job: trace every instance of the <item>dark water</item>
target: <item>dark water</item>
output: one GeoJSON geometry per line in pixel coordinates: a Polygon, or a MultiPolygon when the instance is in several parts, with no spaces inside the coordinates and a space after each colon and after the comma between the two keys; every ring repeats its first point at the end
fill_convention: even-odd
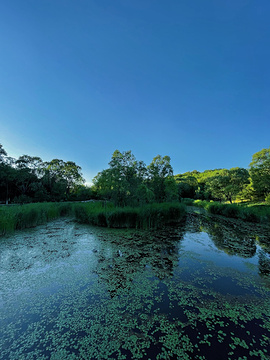
{"type": "Polygon", "coordinates": [[[0,238],[0,359],[54,359],[257,359],[270,359],[270,235],[267,230],[254,225],[249,226],[190,213],[185,226],[153,232],[102,229],[79,225],[70,221],[56,221],[38,228],[21,232],[7,238],[0,238]]]}

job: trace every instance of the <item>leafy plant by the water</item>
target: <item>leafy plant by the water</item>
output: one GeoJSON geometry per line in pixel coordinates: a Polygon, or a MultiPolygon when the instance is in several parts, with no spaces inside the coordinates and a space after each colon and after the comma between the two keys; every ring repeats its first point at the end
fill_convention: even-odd
{"type": "Polygon", "coordinates": [[[185,215],[185,205],[178,203],[172,203],[150,204],[138,207],[115,207],[110,203],[105,205],[104,203],[86,203],[75,206],[75,214],[76,220],[82,223],[86,223],[99,226],[105,226],[113,228],[138,228],[145,229],[158,228],[166,224],[181,221],[185,215]]]}

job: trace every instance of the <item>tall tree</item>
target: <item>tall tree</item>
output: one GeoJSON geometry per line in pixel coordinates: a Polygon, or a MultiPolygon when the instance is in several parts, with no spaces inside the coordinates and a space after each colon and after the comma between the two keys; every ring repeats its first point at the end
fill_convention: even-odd
{"type": "Polygon", "coordinates": [[[40,157],[34,157],[27,155],[21,155],[16,162],[16,167],[20,169],[29,169],[29,172],[35,175],[40,178],[44,173],[45,168],[45,164],[40,157]]]}
{"type": "Polygon", "coordinates": [[[67,199],[71,191],[75,190],[76,186],[83,184],[85,180],[83,179],[81,171],[81,167],[70,161],[66,162],[60,159],[54,159],[47,163],[46,164],[45,173],[43,179],[44,182],[51,193],[55,193],[56,199],[67,199]]]}
{"type": "Polygon", "coordinates": [[[252,160],[250,164],[250,173],[254,189],[258,197],[266,197],[267,194],[270,193],[270,147],[267,149],[262,149],[261,151],[257,152],[253,155],[252,160]]]}
{"type": "Polygon", "coordinates": [[[166,186],[165,179],[173,176],[173,169],[170,163],[170,158],[171,157],[167,156],[162,157],[161,155],[157,155],[150,164],[147,168],[148,172],[148,183],[150,188],[153,192],[155,195],[155,200],[158,202],[162,202],[166,200],[166,186]]]}
{"type": "Polygon", "coordinates": [[[94,179],[94,185],[99,195],[110,199],[118,205],[124,206],[127,205],[132,205],[138,202],[138,188],[144,181],[146,170],[145,164],[141,161],[137,161],[131,151],[120,152],[119,150],[115,150],[109,163],[109,169],[104,170],[97,175],[94,179]]]}
{"type": "Polygon", "coordinates": [[[196,175],[195,170],[191,173],[189,173],[193,175],[185,175],[187,176],[181,175],[177,175],[174,177],[176,181],[177,185],[178,192],[179,198],[193,198],[195,197],[196,191],[198,188],[198,182],[196,178],[193,174],[196,175]]]}
{"type": "Polygon", "coordinates": [[[216,176],[209,178],[206,182],[206,186],[207,190],[211,193],[212,197],[221,200],[226,200],[232,202],[233,199],[235,199],[236,195],[241,192],[244,186],[249,183],[249,174],[247,170],[243,168],[231,168],[233,169],[223,171],[222,175],[216,176]]]}
{"type": "Polygon", "coordinates": [[[5,201],[7,205],[10,200],[10,196],[13,191],[14,184],[15,172],[16,172],[13,166],[14,162],[13,158],[7,156],[7,152],[6,152],[3,147],[1,143],[0,146],[0,197],[1,201],[5,201]]]}

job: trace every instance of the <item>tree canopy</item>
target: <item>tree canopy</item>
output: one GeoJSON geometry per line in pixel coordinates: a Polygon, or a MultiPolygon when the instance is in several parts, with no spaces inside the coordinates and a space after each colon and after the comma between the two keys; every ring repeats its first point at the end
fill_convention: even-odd
{"type": "Polygon", "coordinates": [[[260,197],[261,196],[265,196],[270,193],[270,147],[267,149],[262,149],[261,151],[257,152],[253,155],[252,160],[250,164],[250,173],[254,189],[260,197]]]}
{"type": "Polygon", "coordinates": [[[84,182],[81,171],[81,167],[75,164],[75,162],[55,159],[49,162],[44,162],[41,158],[36,156],[22,155],[17,160],[9,157],[0,143],[0,201],[5,201],[6,203],[10,201],[21,202],[50,201],[59,201],[63,200],[76,199],[75,194],[80,187],[80,199],[83,193],[89,198],[91,192],[87,191],[82,191],[82,187],[84,182]]]}
{"type": "Polygon", "coordinates": [[[64,201],[69,200],[87,200],[91,198],[110,200],[121,206],[132,205],[142,205],[147,203],[180,200],[184,198],[189,198],[207,200],[232,201],[238,199],[244,200],[265,199],[270,193],[270,148],[261,150],[253,155],[249,169],[239,168],[206,170],[202,172],[195,170],[174,176],[170,156],[156,155],[149,165],[136,159],[131,150],[123,151],[115,150],[108,165],[108,168],[98,173],[93,180],[93,184],[91,188],[84,185],[85,181],[83,177],[81,167],[72,161],[65,161],[61,159],[55,159],[45,162],[38,156],[21,155],[17,160],[9,156],[0,143],[0,202],[64,201]]]}
{"type": "Polygon", "coordinates": [[[173,170],[171,165],[169,156],[163,156],[159,155],[155,157],[148,167],[144,162],[137,160],[130,150],[122,152],[116,150],[113,154],[108,168],[97,174],[93,181],[96,192],[102,198],[110,199],[118,205],[134,205],[156,201],[161,202],[173,197],[174,192],[173,185],[175,181],[173,177],[173,170]]]}

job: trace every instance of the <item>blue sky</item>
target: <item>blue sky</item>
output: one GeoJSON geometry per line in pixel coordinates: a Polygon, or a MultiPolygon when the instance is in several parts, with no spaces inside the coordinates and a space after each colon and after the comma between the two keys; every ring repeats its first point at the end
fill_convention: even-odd
{"type": "Polygon", "coordinates": [[[0,141],[10,156],[18,157],[23,154],[38,156],[47,161],[56,158],[74,161],[82,167],[84,176],[89,183],[99,170],[106,168],[114,150],[131,150],[138,160],[144,160],[148,165],[156,154],[170,155],[175,174],[187,171],[248,166],[254,153],[270,146],[270,25],[269,20],[270,0],[251,1],[247,0],[173,0],[167,1],[155,0],[9,0],[0,2],[0,141]]]}

